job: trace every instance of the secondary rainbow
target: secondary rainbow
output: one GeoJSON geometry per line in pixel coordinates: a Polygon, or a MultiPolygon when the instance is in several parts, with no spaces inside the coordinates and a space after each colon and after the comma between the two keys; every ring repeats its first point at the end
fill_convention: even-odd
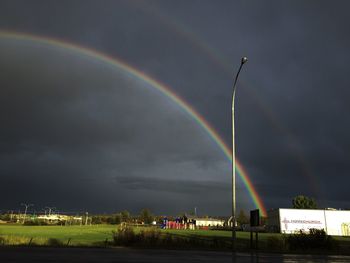
{"type": "MultiPolygon", "coordinates": [[[[136,5],[135,2],[130,3],[134,6],[136,6],[146,12],[149,16],[156,17],[173,32],[185,39],[209,58],[213,63],[221,68],[225,72],[231,76],[233,71],[232,66],[219,50],[208,44],[208,42],[197,34],[187,25],[182,23],[174,17],[166,13],[165,11],[158,7],[145,4],[139,1],[136,5]]],[[[266,101],[260,96],[256,90],[251,88],[252,86],[246,85],[241,81],[240,84],[249,94],[254,103],[260,107],[267,119],[277,131],[287,136],[289,140],[293,141],[292,145],[300,145],[300,143],[294,135],[283,124],[276,113],[266,101]]],[[[311,166],[304,153],[300,149],[300,147],[292,147],[291,150],[294,154],[296,159],[299,163],[303,174],[309,182],[310,187],[311,187],[316,195],[322,196],[320,186],[316,176],[312,171],[311,166]]],[[[257,86],[257,84],[253,86],[257,86]]]]}
{"type": "MultiPolygon", "coordinates": [[[[192,107],[182,98],[173,91],[165,84],[149,76],[137,69],[131,66],[125,62],[117,58],[109,56],[98,51],[67,42],[59,39],[52,38],[16,32],[0,31],[0,37],[26,41],[32,41],[60,47],[72,51],[85,55],[109,64],[116,67],[145,82],[159,91],[178,105],[202,127],[219,147],[230,162],[232,162],[231,150],[211,125],[192,107]]],[[[259,208],[263,216],[266,216],[266,209],[261,199],[253,185],[246,171],[240,161],[236,159],[236,167],[238,174],[242,180],[251,197],[253,202],[257,208],[259,208]]]]}

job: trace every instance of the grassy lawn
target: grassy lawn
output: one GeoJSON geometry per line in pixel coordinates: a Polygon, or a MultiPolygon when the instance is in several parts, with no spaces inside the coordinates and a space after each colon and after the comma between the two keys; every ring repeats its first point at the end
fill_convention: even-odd
{"type": "MultiPolygon", "coordinates": [[[[87,246],[92,245],[96,245],[96,243],[103,243],[107,238],[110,242],[112,239],[112,231],[116,230],[117,226],[113,225],[74,226],[33,226],[11,225],[4,225],[0,225],[0,236],[11,236],[33,238],[34,243],[36,239],[47,239],[52,238],[60,240],[65,244],[70,240],[70,245],[83,245],[87,246]]],[[[175,236],[193,238],[200,238],[209,239],[216,238],[223,239],[230,243],[231,237],[231,231],[205,230],[173,230],[169,229],[167,230],[161,230],[161,233],[168,233],[175,236]]],[[[247,232],[237,232],[237,240],[244,243],[244,247],[249,242],[250,234],[247,232]]],[[[261,233],[263,234],[259,234],[259,238],[263,243],[267,238],[272,236],[281,237],[280,234],[261,233]]],[[[145,228],[136,228],[133,229],[136,233],[145,228]]]]}
{"type": "MultiPolygon", "coordinates": [[[[219,237],[230,238],[232,237],[232,233],[231,231],[211,230],[175,230],[169,229],[163,231],[176,235],[182,235],[186,236],[191,235],[191,236],[196,235],[194,236],[213,237],[219,237]]],[[[259,239],[264,240],[265,240],[269,237],[281,237],[282,235],[278,233],[259,233],[259,239]]],[[[236,233],[238,239],[249,239],[250,237],[250,232],[246,232],[238,231],[236,233]]]]}
{"type": "MultiPolygon", "coordinates": [[[[69,245],[76,246],[102,246],[107,238],[110,243],[113,240],[112,235],[112,231],[117,229],[117,225],[70,226],[28,226],[4,224],[0,226],[0,245],[1,243],[1,238],[8,240],[4,244],[21,244],[27,245],[32,238],[32,243],[46,245],[50,245],[49,239],[59,240],[63,245],[67,245],[69,239],[69,245]]],[[[199,241],[203,243],[197,243],[200,247],[204,244],[211,248],[216,249],[230,248],[231,240],[231,231],[209,230],[175,230],[169,229],[167,230],[159,230],[161,235],[169,234],[174,237],[194,242],[199,241]]],[[[284,252],[282,246],[284,242],[284,235],[277,233],[259,233],[259,248],[265,251],[269,251],[284,252]]],[[[237,248],[241,250],[245,250],[249,249],[250,239],[250,232],[237,232],[237,248]]],[[[336,251],[343,252],[349,251],[350,247],[350,237],[332,237],[338,244],[336,251]]],[[[134,227],[134,232],[138,233],[142,230],[151,229],[143,227],[134,227]]]]}
{"type": "Polygon", "coordinates": [[[0,225],[0,236],[15,236],[20,237],[33,238],[34,243],[36,239],[47,239],[52,238],[57,239],[61,241],[65,244],[67,244],[68,240],[71,239],[70,244],[73,245],[93,245],[98,242],[104,242],[108,238],[110,242],[112,239],[112,231],[116,229],[116,225],[104,225],[82,226],[33,226],[11,225],[0,225]]]}

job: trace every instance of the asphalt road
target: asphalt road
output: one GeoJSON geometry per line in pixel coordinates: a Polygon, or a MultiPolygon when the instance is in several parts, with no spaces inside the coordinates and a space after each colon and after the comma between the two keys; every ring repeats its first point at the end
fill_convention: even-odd
{"type": "Polygon", "coordinates": [[[34,247],[0,247],[0,263],[11,262],[73,262],[99,263],[120,262],[150,262],[154,263],[161,262],[165,262],[169,263],[176,262],[188,263],[201,262],[247,262],[251,263],[256,262],[308,262],[350,262],[350,256],[321,256],[299,255],[267,254],[252,255],[247,253],[238,253],[235,260],[232,258],[232,254],[228,252],[198,251],[162,250],[140,249],[127,249],[123,248],[109,249],[87,248],[56,248],[34,247]]]}

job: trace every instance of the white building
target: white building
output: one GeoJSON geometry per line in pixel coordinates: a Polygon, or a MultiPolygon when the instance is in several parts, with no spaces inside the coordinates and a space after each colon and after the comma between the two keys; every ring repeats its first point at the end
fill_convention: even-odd
{"type": "Polygon", "coordinates": [[[275,210],[268,211],[268,220],[267,225],[269,230],[272,230],[276,232],[286,233],[288,234],[295,233],[301,230],[307,232],[311,229],[323,229],[328,235],[341,236],[350,236],[350,211],[342,210],[334,210],[306,209],[277,209],[275,210]]]}
{"type": "Polygon", "coordinates": [[[36,218],[39,220],[42,220],[48,222],[52,222],[50,223],[57,222],[74,221],[82,221],[82,217],[73,216],[63,215],[55,214],[51,214],[49,215],[40,215],[36,218]]]}
{"type": "Polygon", "coordinates": [[[198,218],[194,217],[189,219],[195,220],[196,224],[195,222],[196,227],[216,227],[216,226],[220,227],[224,226],[225,220],[210,218],[198,218]]]}

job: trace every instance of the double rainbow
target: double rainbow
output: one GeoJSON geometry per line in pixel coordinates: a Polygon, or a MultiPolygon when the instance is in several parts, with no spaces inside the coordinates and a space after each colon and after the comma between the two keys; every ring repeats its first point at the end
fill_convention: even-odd
{"type": "MultiPolygon", "coordinates": [[[[98,51],[67,42],[57,39],[21,33],[16,32],[0,31],[0,37],[24,41],[30,41],[55,46],[85,55],[94,59],[108,64],[129,73],[132,76],[145,82],[162,93],[165,96],[174,102],[188,114],[197,124],[203,128],[223,152],[227,159],[232,162],[231,150],[211,125],[190,105],[165,84],[147,75],[134,67],[131,66],[125,62],[117,58],[109,56],[98,51]]],[[[236,159],[236,169],[245,186],[248,191],[251,198],[256,207],[261,210],[261,215],[266,216],[266,209],[252,182],[240,161],[236,159]]]]}

